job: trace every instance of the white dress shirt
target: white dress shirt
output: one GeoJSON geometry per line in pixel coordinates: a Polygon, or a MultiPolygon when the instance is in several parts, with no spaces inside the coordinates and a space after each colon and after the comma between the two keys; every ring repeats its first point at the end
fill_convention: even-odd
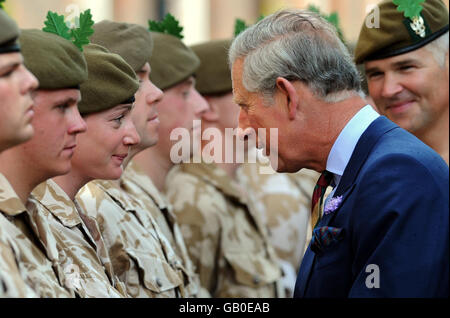
{"type": "Polygon", "coordinates": [[[377,119],[380,115],[373,109],[371,105],[366,105],[350,120],[341,132],[335,142],[329,154],[327,161],[326,170],[334,174],[333,185],[334,189],[327,198],[324,205],[325,206],[328,200],[333,197],[335,191],[339,183],[347,165],[360,138],[373,121],[377,119]]]}

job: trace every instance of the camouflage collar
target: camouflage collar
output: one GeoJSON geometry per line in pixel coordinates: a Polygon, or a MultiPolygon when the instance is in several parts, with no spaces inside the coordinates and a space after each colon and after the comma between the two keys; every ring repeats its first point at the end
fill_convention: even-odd
{"type": "Polygon", "coordinates": [[[125,170],[122,177],[121,182],[132,182],[141,188],[145,192],[149,195],[158,206],[160,210],[168,209],[168,204],[164,197],[156,187],[153,182],[141,169],[135,162],[131,161],[125,170]]]}
{"type": "Polygon", "coordinates": [[[12,187],[7,179],[0,172],[0,211],[8,216],[16,216],[26,211],[25,205],[22,202],[12,187]]]}
{"type": "Polygon", "coordinates": [[[128,195],[119,187],[115,183],[108,180],[96,180],[91,182],[96,185],[108,195],[117,203],[118,203],[121,208],[128,212],[136,212],[136,205],[140,204],[128,195]]]}
{"type": "Polygon", "coordinates": [[[34,189],[31,195],[37,201],[41,204],[65,226],[70,228],[77,226],[82,223],[82,221],[79,215],[74,203],[60,187],[59,185],[52,180],[48,180],[41,184],[34,189]]]}
{"type": "Polygon", "coordinates": [[[247,201],[241,192],[240,187],[233,179],[229,177],[227,173],[222,169],[221,169],[214,163],[210,164],[202,163],[198,164],[191,163],[187,164],[181,164],[180,167],[181,171],[194,175],[217,188],[217,189],[225,194],[230,197],[234,198],[242,204],[247,205],[247,201]]]}

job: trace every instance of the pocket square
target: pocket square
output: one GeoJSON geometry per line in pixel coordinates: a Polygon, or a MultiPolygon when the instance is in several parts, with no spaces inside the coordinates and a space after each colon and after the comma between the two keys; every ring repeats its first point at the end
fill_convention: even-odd
{"type": "Polygon", "coordinates": [[[324,250],[332,245],[337,242],[343,239],[345,231],[341,228],[338,228],[325,226],[323,227],[319,227],[314,229],[312,237],[310,246],[312,251],[316,254],[321,254],[324,250]]]}

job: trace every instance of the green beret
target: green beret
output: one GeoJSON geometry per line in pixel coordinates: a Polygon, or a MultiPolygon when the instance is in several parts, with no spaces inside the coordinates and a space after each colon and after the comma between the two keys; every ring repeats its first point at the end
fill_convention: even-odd
{"type": "Polygon", "coordinates": [[[427,0],[422,4],[423,8],[421,15],[425,32],[414,31],[411,25],[413,20],[404,17],[403,12],[398,11],[396,6],[392,0],[385,0],[379,5],[380,17],[380,28],[370,28],[364,23],[360,33],[355,53],[355,61],[357,65],[366,61],[382,59],[406,53],[421,48],[445,33],[449,31],[449,16],[447,8],[441,0],[427,0]]]}
{"type": "Polygon", "coordinates": [[[162,33],[152,32],[151,31],[154,43],[154,50],[149,62],[152,70],[150,76],[151,81],[158,87],[163,90],[165,90],[183,81],[194,74],[200,65],[200,60],[193,51],[189,48],[178,38],[174,36],[162,33]]]}
{"type": "Polygon", "coordinates": [[[201,63],[199,68],[196,73],[196,88],[202,95],[211,95],[227,93],[232,91],[232,86],[231,73],[228,62],[228,51],[231,45],[232,39],[227,40],[216,40],[197,45],[191,47],[199,58],[201,63]]]}
{"type": "Polygon", "coordinates": [[[19,29],[15,22],[2,10],[0,8],[0,54],[3,53],[19,52],[20,48],[16,41],[19,35],[19,29]]]}
{"type": "Polygon", "coordinates": [[[81,51],[71,42],[55,34],[49,33],[35,29],[30,30],[22,30],[19,40],[24,58],[24,64],[38,79],[40,84],[39,89],[56,89],[77,88],[88,78],[86,61],[81,51]]]}
{"type": "Polygon", "coordinates": [[[107,110],[122,104],[126,104],[134,102],[134,95],[137,91],[139,87],[139,82],[133,69],[118,55],[110,52],[105,48],[95,44],[90,44],[84,47],[84,52],[88,67],[89,75],[87,81],[81,85],[81,95],[82,99],[78,106],[80,113],[84,115],[107,110]]]}
{"type": "Polygon", "coordinates": [[[110,52],[118,54],[137,72],[141,70],[144,64],[148,62],[152,54],[153,44],[152,38],[150,32],[145,27],[135,24],[121,23],[106,20],[96,23],[93,27],[95,32],[90,39],[91,43],[97,44],[107,48],[110,52]]]}

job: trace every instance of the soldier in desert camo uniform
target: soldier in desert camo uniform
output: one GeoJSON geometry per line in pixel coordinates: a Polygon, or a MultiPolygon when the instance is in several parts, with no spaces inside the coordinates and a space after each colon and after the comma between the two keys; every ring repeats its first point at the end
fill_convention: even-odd
{"type": "MultiPolygon", "coordinates": [[[[179,221],[190,254],[197,268],[202,285],[215,297],[253,297],[257,298],[284,297],[285,293],[281,283],[282,272],[274,251],[268,240],[267,226],[261,222],[260,216],[251,211],[246,191],[237,180],[236,171],[239,167],[240,163],[227,163],[223,161],[214,163],[186,163],[173,167],[167,178],[167,196],[179,221]]],[[[214,41],[191,47],[201,60],[200,68],[196,71],[197,89],[207,99],[210,109],[202,117],[202,129],[218,128],[223,136],[226,128],[237,127],[239,107],[233,103],[231,78],[227,62],[227,49],[232,41],[214,41]]],[[[222,155],[226,153],[225,143],[221,143],[222,155]]],[[[202,145],[206,148],[206,142],[202,145]]]]}

